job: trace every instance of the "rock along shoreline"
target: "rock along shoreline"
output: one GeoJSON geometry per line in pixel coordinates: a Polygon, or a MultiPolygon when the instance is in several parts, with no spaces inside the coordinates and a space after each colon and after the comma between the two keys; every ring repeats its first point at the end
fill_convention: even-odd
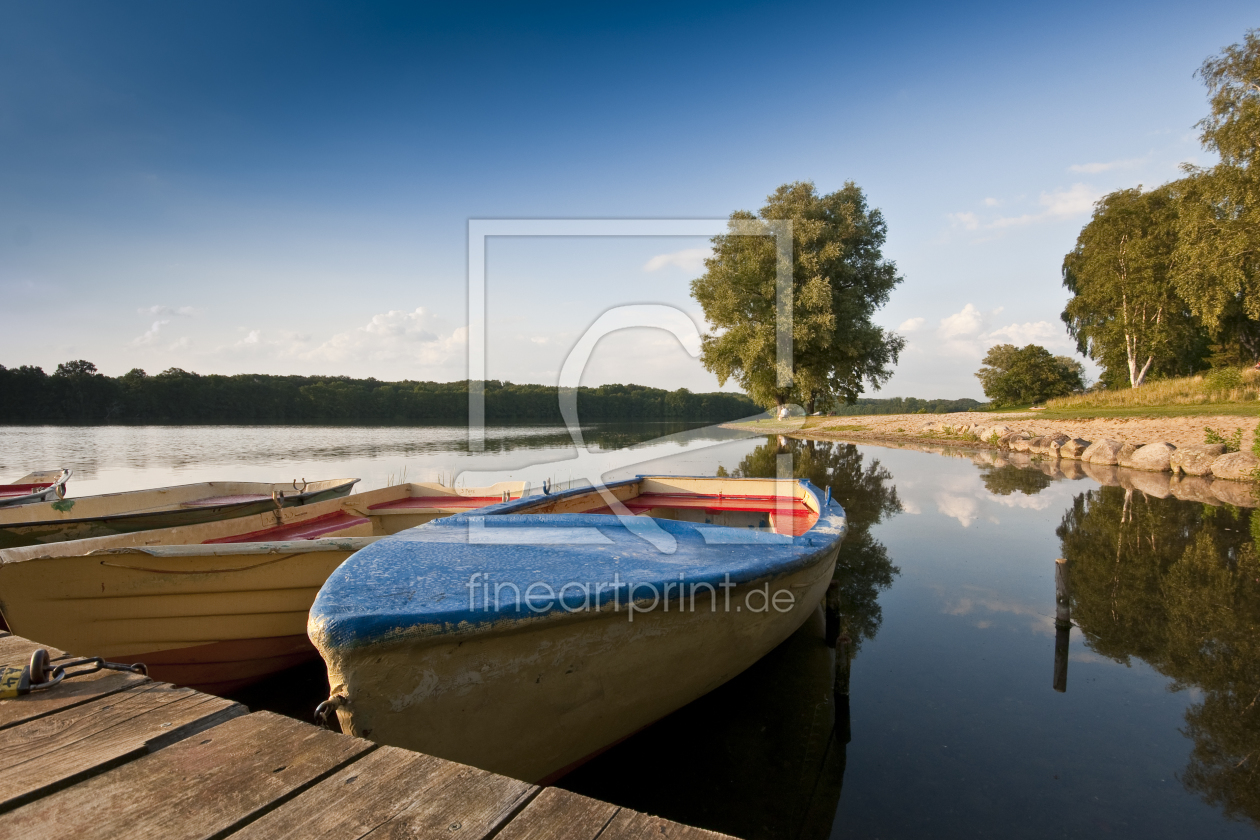
{"type": "MultiPolygon", "coordinates": [[[[1226,435],[1241,427],[1244,448],[1249,445],[1260,418],[1237,416],[1198,416],[1167,418],[1106,418],[1087,420],[1041,420],[1034,414],[1003,415],[999,422],[987,414],[961,413],[942,415],[877,415],[811,418],[811,428],[803,428],[804,418],[776,423],[758,423],[756,430],[799,438],[938,443],[995,449],[1023,454],[1046,461],[1074,461],[1099,467],[1113,467],[1144,473],[1166,473],[1175,479],[1184,477],[1252,484],[1260,475],[1260,459],[1248,451],[1228,453],[1224,444],[1201,444],[1206,426],[1226,435]]],[[[1252,507],[1250,486],[1228,495],[1248,498],[1245,506],[1252,507]]],[[[732,428],[749,429],[748,424],[725,424],[732,428]]]]}

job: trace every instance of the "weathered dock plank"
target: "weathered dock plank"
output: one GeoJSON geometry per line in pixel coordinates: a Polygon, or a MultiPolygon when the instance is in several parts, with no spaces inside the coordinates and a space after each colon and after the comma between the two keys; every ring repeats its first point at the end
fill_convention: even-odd
{"type": "MultiPolygon", "coordinates": [[[[50,691],[36,691],[29,695],[0,703],[0,731],[5,729],[68,708],[151,682],[146,677],[129,672],[101,671],[93,674],[68,680],[50,691]]],[[[28,664],[35,649],[44,648],[52,659],[66,656],[63,652],[10,634],[0,635],[0,666],[21,667],[28,664]]]]}
{"type": "Polygon", "coordinates": [[[617,806],[556,788],[546,788],[513,820],[497,835],[496,840],[593,840],[600,835],[621,809],[617,806]]]}
{"type": "MultiPolygon", "coordinates": [[[[8,811],[34,799],[121,764],[245,712],[244,707],[230,701],[162,683],[149,683],[144,686],[65,709],[55,716],[45,716],[0,731],[0,812],[8,811]]],[[[25,697],[4,702],[20,703],[25,697]]]]}
{"type": "Polygon", "coordinates": [[[14,810],[0,821],[0,838],[72,837],[78,840],[97,838],[211,838],[231,833],[374,747],[370,742],[322,730],[307,724],[264,711],[238,718],[14,810]]]}
{"type": "Polygon", "coordinates": [[[538,792],[537,786],[433,757],[391,747],[380,747],[234,834],[231,840],[261,840],[275,838],[337,839],[399,837],[442,837],[451,840],[480,840],[498,829],[538,792]]]}
{"type": "Polygon", "coordinates": [[[651,837],[655,840],[716,840],[727,836],[718,833],[622,808],[600,836],[600,840],[640,840],[651,837]]]}
{"type": "MultiPolygon", "coordinates": [[[[357,840],[361,838],[440,838],[444,840],[717,840],[724,837],[554,788],[545,788],[430,756],[371,743],[267,712],[249,714],[240,704],[126,673],[100,672],[0,704],[0,839],[188,838],[357,840]]],[[[39,645],[0,631],[0,664],[23,665],[39,645]]]]}

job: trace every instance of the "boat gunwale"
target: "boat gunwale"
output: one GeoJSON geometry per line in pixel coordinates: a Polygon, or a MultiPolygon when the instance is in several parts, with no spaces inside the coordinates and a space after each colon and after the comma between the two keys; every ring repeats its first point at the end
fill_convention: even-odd
{"type": "MultiPolygon", "coordinates": [[[[421,610],[350,613],[343,604],[337,614],[317,614],[327,581],[312,605],[307,634],[322,652],[428,639],[435,642],[455,636],[489,634],[530,629],[539,621],[561,616],[566,620],[601,617],[609,612],[602,607],[615,601],[611,589],[592,606],[571,610],[559,603],[543,612],[536,612],[528,605],[515,604],[516,610],[495,609],[494,618],[485,621],[457,620],[461,613],[451,613],[451,620],[416,621],[421,610]]],[[[756,479],[791,482],[818,506],[819,516],[810,529],[797,536],[782,534],[780,540],[755,543],[760,549],[813,549],[782,560],[770,567],[767,561],[732,574],[727,566],[705,575],[694,574],[685,581],[696,585],[728,582],[736,587],[755,586],[798,571],[837,551],[848,529],[846,512],[836,499],[826,500],[808,479],[756,479]],[[814,546],[813,539],[828,537],[822,545],[814,546]]],[[[580,524],[626,530],[619,517],[586,513],[534,514],[518,508],[540,501],[534,496],[432,521],[409,531],[467,526],[473,517],[511,517],[506,524],[548,527],[580,524]],[[548,522],[537,521],[547,516],[548,522]]],[[[744,531],[728,526],[669,520],[654,520],[668,530],[695,531],[703,537],[704,531],[744,531]]],[[[598,490],[585,486],[544,498],[561,499],[598,490]]],[[[641,476],[604,485],[610,489],[640,482],[653,476],[641,476]]],[[[663,585],[671,580],[636,581],[634,586],[663,585]]],[[[409,542],[406,531],[391,536],[390,541],[409,542]]],[[[628,601],[626,605],[648,602],[646,598],[628,601]]],[[[345,568],[345,564],[329,578],[329,583],[345,568]]],[[[667,478],[713,478],[700,476],[692,477],[671,476],[667,478]]],[[[520,546],[501,545],[506,549],[520,546]]]]}
{"type": "MultiPolygon", "coordinates": [[[[263,511],[275,504],[274,498],[269,497],[197,507],[185,506],[187,502],[176,502],[144,509],[77,517],[66,517],[53,519],[5,521],[11,511],[30,512],[38,505],[70,504],[69,513],[81,502],[90,500],[97,503],[107,500],[221,484],[249,485],[278,487],[284,482],[194,482],[189,484],[69,498],[51,502],[40,502],[24,505],[0,505],[0,529],[22,533],[23,529],[56,526],[69,526],[81,523],[127,521],[143,517],[182,513],[193,515],[213,514],[222,511],[260,506],[263,511]]],[[[288,507],[304,505],[322,494],[345,489],[347,495],[360,478],[339,478],[309,482],[305,490],[282,499],[282,506],[288,507]],[[316,484],[327,484],[323,487],[311,488],[316,484]]]]}

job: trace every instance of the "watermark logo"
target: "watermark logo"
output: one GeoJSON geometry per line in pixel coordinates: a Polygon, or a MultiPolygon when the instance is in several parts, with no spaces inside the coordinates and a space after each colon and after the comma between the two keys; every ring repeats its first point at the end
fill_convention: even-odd
{"type": "Polygon", "coordinates": [[[617,571],[610,581],[568,581],[557,587],[546,581],[536,581],[523,586],[513,581],[495,581],[491,573],[475,572],[466,583],[469,613],[540,615],[560,610],[568,613],[587,612],[626,612],[628,622],[634,622],[635,615],[657,611],[666,612],[745,612],[754,614],[792,611],[797,597],[790,589],[771,590],[768,582],[758,587],[748,587],[731,595],[737,585],[725,574],[721,582],[686,581],[681,573],[677,581],[639,582],[623,581],[617,571]]]}
{"type": "MultiPolygon", "coordinates": [[[[486,311],[486,240],[496,236],[572,237],[577,236],[708,236],[728,235],[772,237],[776,255],[776,378],[783,387],[792,382],[792,339],[793,297],[791,220],[677,219],[473,219],[468,225],[468,352],[469,408],[468,447],[474,453],[485,449],[486,311]]],[[[701,337],[691,317],[676,307],[664,304],[632,304],[610,307],[595,320],[567,355],[557,382],[561,415],[577,451],[577,458],[544,462],[567,471],[579,484],[590,485],[625,529],[653,546],[660,553],[672,554],[678,549],[675,538],[648,516],[636,516],[607,488],[602,477],[608,466],[609,452],[593,453],[585,446],[577,408],[578,385],[599,339],[619,330],[633,328],[656,328],[671,333],[694,359],[701,355],[701,337]]],[[[488,529],[475,517],[470,519],[470,542],[550,544],[582,544],[599,541],[592,528],[546,529],[551,533],[517,533],[504,529],[488,529]]],[[[749,532],[722,536],[723,543],[765,543],[768,537],[791,542],[788,535],[749,532]]],[[[793,476],[792,455],[779,455],[775,476],[790,482],[793,476]]],[[[626,448],[618,466],[627,467],[639,463],[637,454],[626,448]]],[[[782,495],[780,517],[791,517],[791,493],[782,495]]],[[[476,471],[466,471],[460,475],[470,484],[487,483],[476,471]]]]}

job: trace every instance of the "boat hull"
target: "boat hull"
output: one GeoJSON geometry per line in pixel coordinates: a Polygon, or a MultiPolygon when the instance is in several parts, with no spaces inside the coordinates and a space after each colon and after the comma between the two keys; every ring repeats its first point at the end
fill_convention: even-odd
{"type": "Polygon", "coordinates": [[[308,611],[322,583],[350,554],[382,535],[522,492],[522,483],[509,482],[460,493],[437,485],[404,484],[282,509],[272,506],[264,513],[188,526],[0,550],[0,616],[15,633],[78,654],[146,664],[154,678],[222,695],[318,656],[306,634],[308,611]]]}
{"type": "Polygon", "coordinates": [[[216,693],[237,688],[318,655],[305,635],[307,613],[322,583],[354,551],[355,542],[339,550],[327,539],[322,547],[277,554],[262,553],[227,556],[157,557],[138,552],[49,558],[33,562],[8,564],[1,572],[0,610],[13,631],[61,649],[115,661],[146,663],[155,678],[216,693]]]}
{"type": "Polygon", "coordinates": [[[338,712],[344,731],[382,743],[413,749],[529,781],[544,781],[732,679],[790,636],[818,606],[833,575],[839,546],[838,539],[789,573],[740,584],[729,590],[729,606],[700,592],[695,610],[660,607],[631,615],[627,609],[555,614],[496,625],[492,632],[398,638],[397,642],[321,649],[327,663],[331,689],[352,699],[338,712]],[[791,609],[755,611],[765,603],[762,592],[792,591],[791,609]]]}
{"type": "Polygon", "coordinates": [[[354,485],[355,479],[339,482],[319,482],[330,486],[299,493],[289,489],[289,496],[272,498],[272,488],[286,489],[286,485],[248,485],[253,492],[244,495],[235,494],[230,483],[225,491],[215,491],[215,483],[204,484],[203,496],[212,497],[217,492],[226,492],[221,503],[204,503],[192,488],[172,488],[69,499],[6,508],[0,519],[0,549],[116,535],[166,528],[194,525],[269,512],[279,507],[311,504],[347,496],[354,485]]]}

